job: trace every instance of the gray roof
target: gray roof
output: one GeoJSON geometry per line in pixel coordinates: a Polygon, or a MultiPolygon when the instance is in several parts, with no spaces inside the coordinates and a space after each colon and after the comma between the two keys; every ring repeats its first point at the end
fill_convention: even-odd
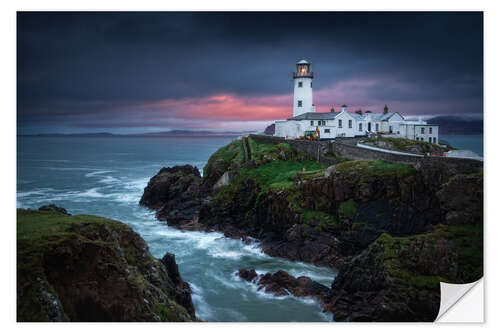
{"type": "Polygon", "coordinates": [[[303,59],[303,60],[298,61],[297,64],[309,64],[309,62],[303,59]]]}
{"type": "MultiPolygon", "coordinates": [[[[290,118],[287,120],[331,120],[341,113],[341,112],[309,112],[290,118]]],[[[374,113],[370,113],[371,117],[374,121],[383,121],[387,120],[397,112],[385,113],[387,114],[380,113],[378,114],[374,113]]],[[[354,118],[359,121],[366,120],[366,114],[361,115],[356,113],[347,113],[354,118]]]]}
{"type": "Polygon", "coordinates": [[[301,114],[297,116],[287,119],[290,120],[327,120],[334,119],[341,112],[321,112],[323,113],[317,112],[306,112],[308,113],[301,114]]]}
{"type": "Polygon", "coordinates": [[[358,120],[364,120],[364,116],[357,113],[350,113],[351,116],[358,120]]]}

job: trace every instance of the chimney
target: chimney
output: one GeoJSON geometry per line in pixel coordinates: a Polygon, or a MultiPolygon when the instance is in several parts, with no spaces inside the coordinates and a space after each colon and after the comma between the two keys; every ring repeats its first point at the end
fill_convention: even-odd
{"type": "Polygon", "coordinates": [[[343,104],[345,105],[342,105],[342,112],[347,111],[347,105],[343,104]]]}

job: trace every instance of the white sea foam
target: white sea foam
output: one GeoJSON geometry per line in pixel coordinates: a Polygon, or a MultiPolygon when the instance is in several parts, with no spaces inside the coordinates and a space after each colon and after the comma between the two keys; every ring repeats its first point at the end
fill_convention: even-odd
{"type": "Polygon", "coordinates": [[[100,171],[96,171],[85,174],[85,177],[94,177],[98,175],[102,175],[103,174],[113,172],[110,170],[98,170],[100,171]]]}
{"type": "Polygon", "coordinates": [[[112,183],[119,182],[119,179],[116,178],[111,176],[104,176],[103,178],[98,181],[98,182],[102,183],[106,183],[107,184],[112,183]]]}
{"type": "Polygon", "coordinates": [[[44,169],[62,171],[67,171],[84,170],[99,170],[101,169],[83,167],[41,167],[44,169]]]}
{"type": "Polygon", "coordinates": [[[192,291],[191,297],[194,304],[197,317],[203,320],[208,320],[212,318],[214,314],[212,310],[210,305],[208,304],[203,296],[203,290],[198,286],[191,282],[189,282],[190,287],[192,291]]]}

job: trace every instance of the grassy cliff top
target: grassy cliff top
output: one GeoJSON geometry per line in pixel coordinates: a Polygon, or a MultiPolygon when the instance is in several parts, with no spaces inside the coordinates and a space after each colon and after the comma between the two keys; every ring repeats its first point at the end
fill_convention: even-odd
{"type": "Polygon", "coordinates": [[[101,217],[89,215],[78,215],[70,216],[56,212],[46,211],[41,211],[17,209],[17,238],[18,244],[26,248],[36,249],[50,244],[57,240],[63,239],[78,232],[78,228],[91,225],[100,226],[107,226],[118,231],[128,231],[132,232],[131,228],[121,222],[101,217]]]}

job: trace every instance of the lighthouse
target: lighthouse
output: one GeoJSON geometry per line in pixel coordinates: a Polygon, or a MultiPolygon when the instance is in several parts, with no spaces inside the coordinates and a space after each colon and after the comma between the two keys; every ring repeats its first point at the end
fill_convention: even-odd
{"type": "Polygon", "coordinates": [[[311,112],[315,112],[315,107],[313,103],[312,88],[313,72],[311,72],[311,65],[307,60],[302,60],[296,63],[296,72],[293,73],[294,89],[294,96],[293,115],[294,117],[304,113],[311,112]]]}

